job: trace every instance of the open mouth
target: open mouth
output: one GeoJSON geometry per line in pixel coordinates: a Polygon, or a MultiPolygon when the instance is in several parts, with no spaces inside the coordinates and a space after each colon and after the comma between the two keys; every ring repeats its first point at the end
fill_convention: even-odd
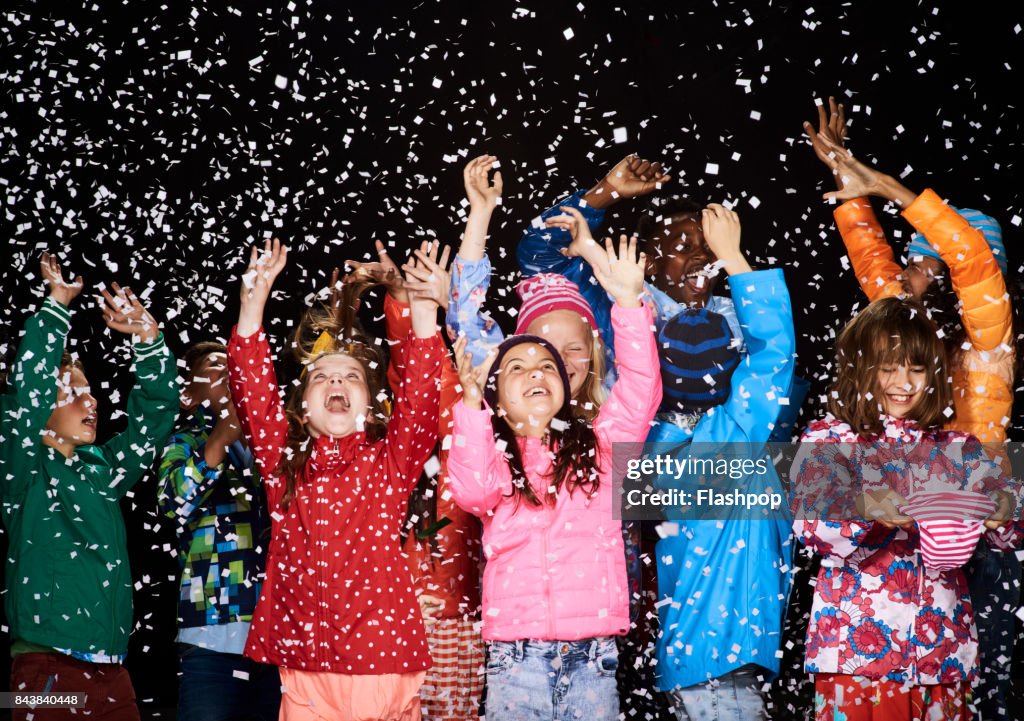
{"type": "Polygon", "coordinates": [[[893,402],[899,404],[906,404],[910,403],[913,397],[912,395],[902,394],[887,394],[889,399],[893,402]]]}
{"type": "Polygon", "coordinates": [[[718,275],[719,269],[714,263],[694,265],[683,276],[684,283],[692,289],[698,291],[706,291],[710,286],[710,280],[718,275]]]}
{"type": "Polygon", "coordinates": [[[95,430],[97,423],[97,415],[90,415],[83,419],[82,424],[87,426],[95,430]]]}
{"type": "Polygon", "coordinates": [[[332,393],[327,396],[324,403],[324,407],[331,412],[343,413],[348,411],[351,407],[348,397],[342,393],[332,393]]]}
{"type": "Polygon", "coordinates": [[[551,394],[547,389],[540,386],[536,386],[527,390],[523,395],[528,398],[532,397],[547,396],[551,394]]]}

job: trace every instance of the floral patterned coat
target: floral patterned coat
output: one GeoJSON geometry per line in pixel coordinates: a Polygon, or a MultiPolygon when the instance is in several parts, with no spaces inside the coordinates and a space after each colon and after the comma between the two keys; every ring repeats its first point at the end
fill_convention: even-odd
{"type": "MultiPolygon", "coordinates": [[[[804,444],[792,469],[797,488],[794,499],[794,529],[799,538],[823,557],[816,584],[807,637],[805,670],[809,673],[835,673],[923,685],[971,682],[977,673],[977,638],[966,580],[961,568],[940,571],[924,568],[916,526],[893,530],[873,521],[859,520],[856,511],[836,509],[853,495],[835,492],[839,476],[848,474],[856,489],[891,487],[905,497],[915,490],[956,489],[984,492],[1007,486],[1000,463],[989,460],[975,437],[957,431],[923,430],[913,422],[884,416],[885,435],[866,440],[836,418],[829,416],[810,425],[801,438],[804,444]],[[840,500],[821,504],[818,494],[829,491],[840,500]],[[837,443],[857,445],[843,446],[837,461],[837,443]],[[813,509],[828,507],[827,514],[813,509]]],[[[1011,551],[1020,537],[1014,523],[984,534],[993,549],[1011,551]]]]}

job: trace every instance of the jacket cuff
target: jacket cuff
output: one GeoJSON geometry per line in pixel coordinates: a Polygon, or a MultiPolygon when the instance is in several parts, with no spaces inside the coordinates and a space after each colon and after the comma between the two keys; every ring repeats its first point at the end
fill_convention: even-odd
{"type": "Polygon", "coordinates": [[[45,314],[46,318],[53,321],[56,326],[55,330],[66,336],[70,330],[70,323],[71,317],[69,308],[51,297],[47,297],[41,307],[40,312],[45,314]]]}
{"type": "Polygon", "coordinates": [[[238,335],[237,324],[233,328],[228,343],[229,350],[232,346],[241,349],[249,349],[265,338],[265,332],[262,324],[255,332],[248,336],[244,337],[238,335]]]}
{"type": "Polygon", "coordinates": [[[833,211],[834,218],[838,229],[844,238],[853,228],[870,223],[878,224],[869,197],[858,197],[845,202],[833,211]]]}
{"type": "Polygon", "coordinates": [[[138,361],[170,353],[165,343],[164,335],[161,331],[154,341],[145,343],[138,343],[133,346],[135,360],[138,361]]]}

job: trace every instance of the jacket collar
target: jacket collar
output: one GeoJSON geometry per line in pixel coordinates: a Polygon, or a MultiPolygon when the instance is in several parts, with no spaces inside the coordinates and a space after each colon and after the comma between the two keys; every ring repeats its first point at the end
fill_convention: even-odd
{"type": "Polygon", "coordinates": [[[315,473],[334,470],[345,467],[353,460],[357,453],[366,443],[366,437],[365,432],[357,432],[344,437],[334,437],[327,435],[322,435],[315,440],[313,450],[310,456],[308,464],[311,471],[315,473]]]}

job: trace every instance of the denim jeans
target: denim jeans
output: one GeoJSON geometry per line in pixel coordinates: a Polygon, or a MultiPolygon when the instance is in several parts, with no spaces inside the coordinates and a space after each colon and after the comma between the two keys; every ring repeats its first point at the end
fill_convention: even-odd
{"type": "Polygon", "coordinates": [[[619,703],[615,677],[618,664],[618,654],[615,637],[600,637],[573,641],[498,641],[488,644],[486,716],[489,721],[616,721],[619,713],[619,703]]]}
{"type": "Polygon", "coordinates": [[[982,721],[1017,718],[1009,708],[1011,685],[1011,664],[1015,641],[1015,613],[1021,597],[1021,563],[1013,552],[1006,553],[992,550],[982,540],[969,563],[964,567],[972,600],[978,636],[979,658],[979,679],[974,691],[974,699],[982,721]]]}
{"type": "Polygon", "coordinates": [[[678,721],[762,721],[765,717],[764,706],[760,691],[761,683],[758,679],[758,666],[747,665],[718,678],[687,688],[674,690],[668,693],[670,703],[673,707],[678,721]]]}
{"type": "Polygon", "coordinates": [[[177,714],[178,721],[277,721],[281,699],[279,674],[276,666],[261,664],[239,655],[216,652],[187,644],[178,644],[181,673],[177,714]]]}

